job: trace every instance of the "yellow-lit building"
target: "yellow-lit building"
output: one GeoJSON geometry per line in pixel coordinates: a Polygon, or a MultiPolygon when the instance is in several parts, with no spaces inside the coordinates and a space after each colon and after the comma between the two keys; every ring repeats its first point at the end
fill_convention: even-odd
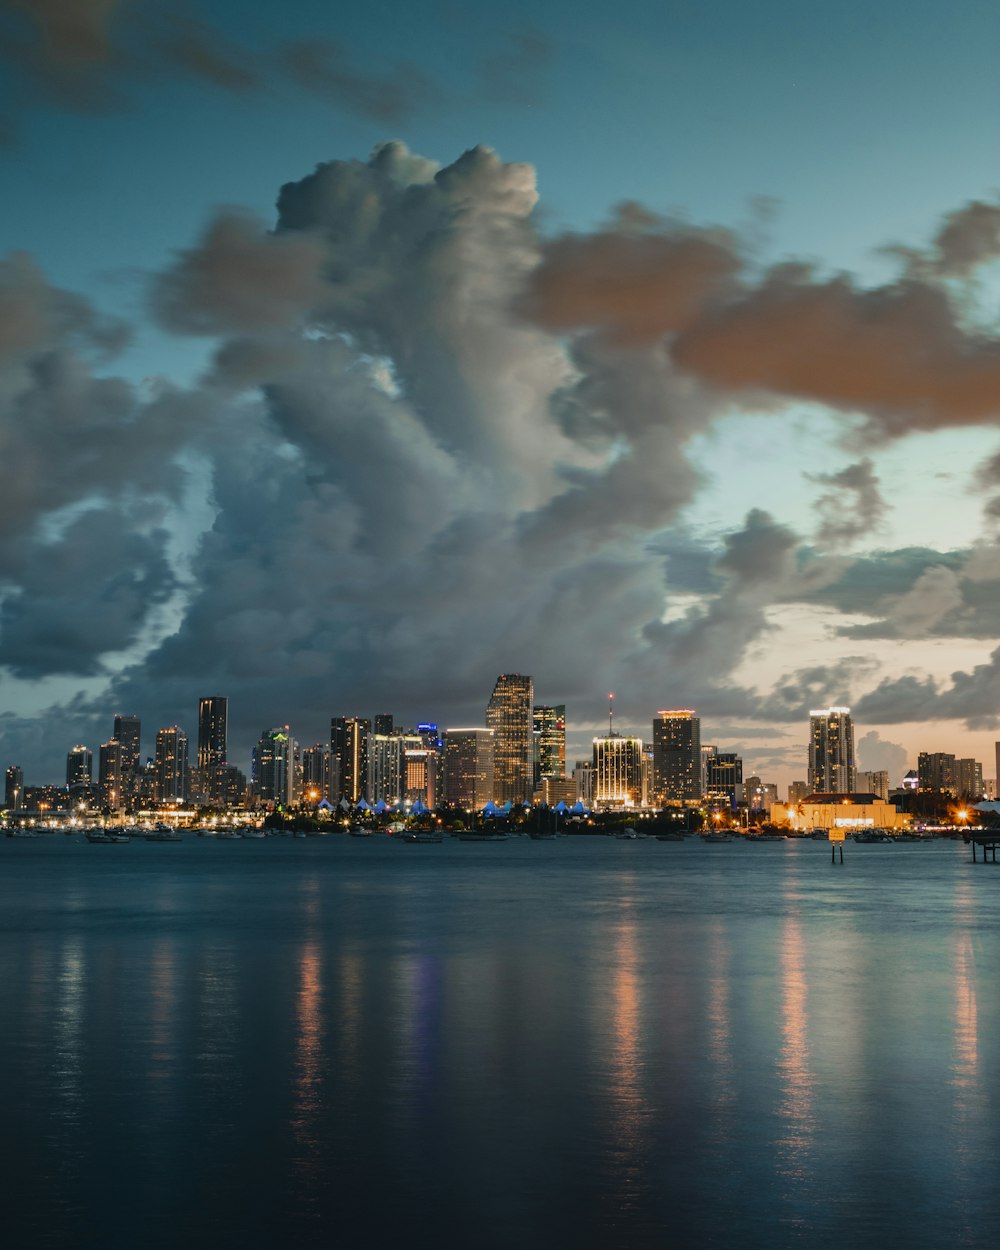
{"type": "Polygon", "coordinates": [[[800,803],[772,804],[769,810],[771,822],[779,826],[789,826],[792,831],[807,833],[812,829],[853,831],[867,829],[882,829],[900,832],[910,827],[911,819],[909,814],[899,812],[894,805],[872,793],[832,792],[808,794],[800,803]]]}

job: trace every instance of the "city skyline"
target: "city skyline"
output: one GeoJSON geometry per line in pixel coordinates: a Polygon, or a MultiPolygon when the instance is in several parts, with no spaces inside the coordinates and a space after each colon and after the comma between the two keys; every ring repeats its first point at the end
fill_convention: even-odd
{"type": "Polygon", "coordinates": [[[742,4],[518,4],[447,21],[379,2],[335,17],[317,0],[283,8],[202,0],[152,26],[140,0],[81,0],[68,24],[59,6],[0,2],[0,159],[7,170],[0,289],[0,754],[34,775],[59,776],[74,741],[99,754],[111,707],[195,734],[189,708],[208,689],[226,690],[240,759],[265,728],[288,722],[319,743],[337,710],[392,708],[403,722],[474,723],[495,672],[524,668],[571,712],[574,757],[601,728],[600,689],[616,689],[621,725],[647,733],[648,705],[695,708],[722,749],[739,744],[749,768],[784,785],[801,777],[800,728],[811,707],[852,706],[863,768],[895,770],[927,749],[989,760],[1000,724],[998,484],[1000,226],[994,67],[1000,12],[972,5],[959,22],[945,5],[846,4],[805,21],[787,0],[742,4]]]}

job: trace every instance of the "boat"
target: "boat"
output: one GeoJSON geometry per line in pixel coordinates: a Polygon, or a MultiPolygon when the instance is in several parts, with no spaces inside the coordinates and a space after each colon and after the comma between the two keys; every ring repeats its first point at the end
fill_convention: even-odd
{"type": "Polygon", "coordinates": [[[374,831],[370,828],[362,826],[352,826],[348,831],[351,837],[371,837],[374,831]]]}
{"type": "Polygon", "coordinates": [[[706,843],[725,843],[732,842],[733,838],[730,834],[721,832],[714,832],[710,833],[705,833],[701,835],[701,840],[706,843]]]}
{"type": "Polygon", "coordinates": [[[625,829],[615,832],[614,837],[619,840],[632,840],[637,839],[638,835],[635,829],[631,827],[626,827],[625,829]]]}
{"type": "Polygon", "coordinates": [[[88,831],[85,835],[88,842],[98,844],[121,844],[130,842],[131,838],[129,834],[125,833],[117,833],[106,831],[88,831]]]}
{"type": "Polygon", "coordinates": [[[416,830],[398,834],[399,840],[411,843],[424,844],[441,844],[444,840],[444,836],[441,832],[426,830],[416,830]]]}
{"type": "Polygon", "coordinates": [[[259,828],[248,826],[244,826],[238,831],[242,839],[246,840],[250,839],[254,840],[267,838],[267,833],[263,828],[259,828]]]}
{"type": "Polygon", "coordinates": [[[181,834],[175,829],[164,824],[158,823],[153,830],[142,835],[145,841],[152,842],[179,842],[183,840],[181,834]]]}
{"type": "Polygon", "coordinates": [[[215,836],[219,840],[239,840],[241,836],[240,832],[235,829],[220,829],[215,836]]]}

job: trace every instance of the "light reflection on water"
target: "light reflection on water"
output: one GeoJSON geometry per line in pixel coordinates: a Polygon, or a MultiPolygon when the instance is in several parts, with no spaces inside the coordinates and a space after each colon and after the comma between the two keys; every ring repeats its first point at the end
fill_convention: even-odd
{"type": "Polygon", "coordinates": [[[1000,934],[1000,873],[975,868],[952,845],[850,849],[834,871],[822,844],[748,849],[570,839],[555,843],[417,848],[343,841],[315,844],[183,845],[169,861],[158,847],[136,846],[131,858],[97,860],[84,846],[0,846],[0,1102],[10,1244],[73,1248],[328,1246],[335,1234],[375,1245],[641,1247],[720,1245],[766,1247],[992,1246],[1000,1240],[1000,1199],[987,1178],[1000,1149],[1000,989],[992,973],[1000,934]]]}

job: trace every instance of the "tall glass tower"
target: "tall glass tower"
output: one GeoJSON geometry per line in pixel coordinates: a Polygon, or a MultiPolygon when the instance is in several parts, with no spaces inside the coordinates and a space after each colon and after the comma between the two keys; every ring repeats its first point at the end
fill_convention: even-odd
{"type": "Polygon", "coordinates": [[[533,678],[519,674],[503,674],[498,677],[486,710],[486,726],[493,731],[494,753],[494,797],[497,803],[530,801],[534,787],[533,688],[533,678]]]}
{"type": "Polygon", "coordinates": [[[218,696],[202,697],[199,702],[198,741],[197,768],[207,774],[209,770],[227,763],[227,743],[228,701],[226,697],[218,696]]]}
{"type": "Polygon", "coordinates": [[[809,774],[809,788],[814,793],[850,793],[856,789],[856,777],[853,723],[849,707],[831,707],[830,708],[810,711],[809,774]]]}
{"type": "Polygon", "coordinates": [[[700,719],[692,709],[660,710],[653,719],[653,801],[659,805],[670,802],[696,801],[701,797],[702,766],[700,728],[700,719]]]}

